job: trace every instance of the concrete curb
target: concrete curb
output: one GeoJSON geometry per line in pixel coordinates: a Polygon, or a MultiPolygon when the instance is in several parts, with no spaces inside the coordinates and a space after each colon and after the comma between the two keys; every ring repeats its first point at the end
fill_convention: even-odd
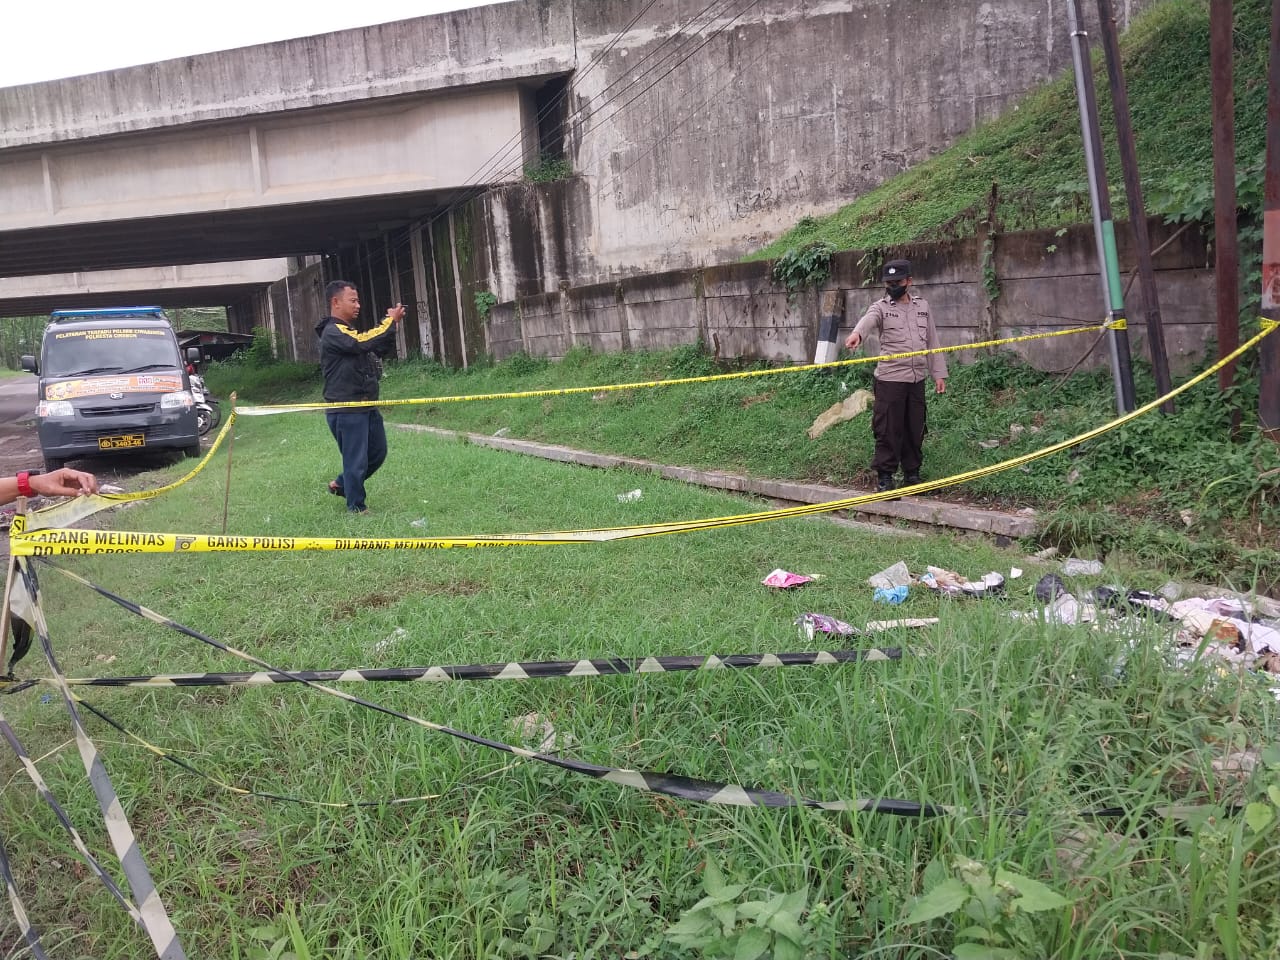
{"type": "MultiPolygon", "coordinates": [[[[816,484],[760,479],[719,471],[708,471],[666,465],[637,458],[600,454],[557,445],[470,433],[414,424],[394,424],[400,429],[425,433],[448,439],[463,439],[475,445],[561,462],[607,469],[621,468],[656,474],[665,478],[702,486],[799,503],[815,504],[862,495],[866,491],[816,484]]],[[[903,500],[866,504],[850,512],[972,531],[1015,539],[1033,535],[1038,527],[1034,512],[1012,514],[961,506],[913,496],[903,500]]]]}

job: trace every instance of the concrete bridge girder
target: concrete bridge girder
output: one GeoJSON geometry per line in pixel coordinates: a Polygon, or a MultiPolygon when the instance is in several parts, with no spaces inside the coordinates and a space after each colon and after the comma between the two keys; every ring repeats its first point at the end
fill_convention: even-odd
{"type": "Polygon", "coordinates": [[[184,265],[34,276],[0,279],[0,317],[39,316],[56,309],[108,307],[139,303],[156,304],[165,307],[224,306],[247,302],[290,274],[290,260],[278,258],[257,261],[184,265]]]}
{"type": "Polygon", "coordinates": [[[130,134],[128,139],[51,145],[38,150],[0,153],[0,260],[11,277],[37,271],[117,268],[158,262],[310,254],[351,237],[354,224],[403,223],[446,202],[474,180],[485,160],[504,157],[488,174],[488,182],[502,182],[520,177],[530,131],[527,88],[512,85],[310,110],[281,117],[130,134]],[[253,231],[262,231],[266,244],[254,247],[253,231]]]}

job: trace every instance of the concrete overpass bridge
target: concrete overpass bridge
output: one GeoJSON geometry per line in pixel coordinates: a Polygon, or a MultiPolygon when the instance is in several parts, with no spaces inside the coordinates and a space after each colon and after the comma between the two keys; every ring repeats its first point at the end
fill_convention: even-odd
{"type": "Polygon", "coordinates": [[[170,308],[215,306],[246,307],[293,271],[295,265],[286,257],[266,260],[150,267],[17,277],[0,280],[0,316],[18,317],[44,315],[56,309],[92,308],[144,303],[170,308]]]}
{"type": "MultiPolygon", "coordinates": [[[[370,318],[398,299],[410,306],[400,349],[463,365],[485,347],[486,328],[474,296],[485,291],[504,301],[632,274],[737,258],[808,214],[827,213],[950,142],[1070,63],[1066,26],[1042,0],[970,0],[732,0],[695,12],[676,0],[514,0],[509,3],[0,90],[0,279],[0,315],[78,290],[73,274],[289,257],[303,265],[229,313],[234,330],[271,325],[286,353],[309,357],[323,281],[340,275],[360,285],[370,318]],[[547,155],[565,159],[572,174],[549,184],[525,179],[524,168],[547,155]]],[[[132,298],[173,304],[181,283],[132,298]]],[[[1148,1],[1125,0],[1123,20],[1148,1]]],[[[204,297],[231,295],[204,284],[204,297]]]]}

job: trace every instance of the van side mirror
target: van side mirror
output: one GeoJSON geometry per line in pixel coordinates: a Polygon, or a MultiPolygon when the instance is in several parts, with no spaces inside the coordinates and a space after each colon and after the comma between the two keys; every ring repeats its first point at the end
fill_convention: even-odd
{"type": "Polygon", "coordinates": [[[23,355],[20,360],[21,368],[25,371],[33,373],[38,373],[38,369],[35,357],[32,355],[23,355]]]}
{"type": "Polygon", "coordinates": [[[186,357],[189,362],[196,363],[201,360],[201,353],[199,348],[194,346],[186,347],[186,357]]]}

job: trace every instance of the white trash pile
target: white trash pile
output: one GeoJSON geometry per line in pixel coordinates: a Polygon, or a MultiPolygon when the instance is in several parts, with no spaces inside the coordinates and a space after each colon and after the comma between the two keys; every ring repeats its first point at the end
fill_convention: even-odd
{"type": "MultiPolygon", "coordinates": [[[[1237,596],[1181,596],[1184,587],[1170,582],[1154,593],[1105,585],[1073,593],[1057,573],[1048,573],[1035,584],[1034,596],[1041,606],[1036,611],[1009,611],[1012,618],[1064,625],[1090,624],[1099,629],[1122,629],[1126,618],[1137,613],[1170,626],[1176,661],[1184,664],[1208,655],[1234,667],[1269,675],[1269,689],[1280,701],[1280,602],[1263,597],[1252,600],[1237,596]]],[[[1022,570],[1015,567],[1006,575],[994,571],[973,580],[943,568],[928,565],[919,577],[911,574],[905,562],[899,562],[867,579],[877,593],[920,585],[947,597],[987,597],[1008,600],[1006,582],[1022,577],[1022,570]]],[[[1063,576],[1096,575],[1104,572],[1101,562],[1070,558],[1061,562],[1063,576]]]]}

